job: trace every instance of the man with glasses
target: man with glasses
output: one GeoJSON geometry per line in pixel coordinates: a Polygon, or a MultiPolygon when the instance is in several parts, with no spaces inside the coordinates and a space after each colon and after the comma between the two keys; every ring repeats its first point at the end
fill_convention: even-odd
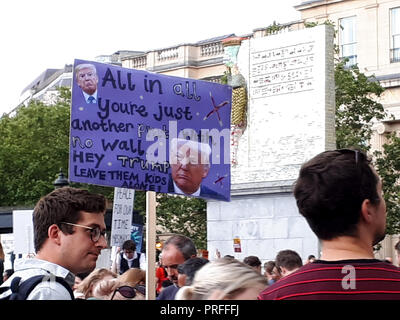
{"type": "Polygon", "coordinates": [[[302,299],[307,300],[343,300],[347,299],[358,300],[400,299],[400,273],[397,267],[389,263],[375,259],[373,247],[385,237],[386,219],[386,207],[382,189],[382,182],[365,154],[359,150],[341,149],[321,153],[302,165],[294,190],[298,208],[321,243],[321,258],[300,268],[295,272],[283,278],[263,291],[258,298],[264,300],[302,299]]]}
{"type": "MultiPolygon", "coordinates": [[[[25,281],[37,275],[47,275],[40,283],[36,285],[26,298],[28,300],[68,300],[72,298],[67,286],[72,287],[76,274],[91,272],[96,266],[96,262],[101,250],[107,247],[104,216],[106,208],[106,200],[104,196],[87,192],[89,191],[67,187],[57,189],[39,200],[34,209],[33,213],[34,243],[36,254],[35,258],[18,260],[15,264],[15,271],[11,278],[4,283],[1,287],[10,287],[13,279],[20,276],[20,289],[25,281]]],[[[1,298],[11,294],[11,289],[2,294],[1,298]]]]}

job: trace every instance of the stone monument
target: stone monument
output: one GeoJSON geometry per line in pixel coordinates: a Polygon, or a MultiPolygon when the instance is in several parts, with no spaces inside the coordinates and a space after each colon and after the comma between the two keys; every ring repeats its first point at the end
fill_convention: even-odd
{"type": "Polygon", "coordinates": [[[324,25],[260,38],[242,40],[236,57],[238,70],[247,83],[247,117],[246,126],[237,140],[235,152],[235,162],[232,166],[231,202],[207,201],[207,224],[208,250],[212,260],[217,248],[222,255],[230,254],[241,260],[248,255],[256,255],[263,261],[274,260],[278,251],[288,249],[296,250],[304,260],[311,254],[319,256],[319,241],[298,211],[292,191],[292,187],[302,163],[323,151],[335,148],[334,114],[335,110],[334,83],[333,39],[334,31],[331,26],[324,25]],[[241,252],[235,252],[233,239],[240,239],[241,252]]]}

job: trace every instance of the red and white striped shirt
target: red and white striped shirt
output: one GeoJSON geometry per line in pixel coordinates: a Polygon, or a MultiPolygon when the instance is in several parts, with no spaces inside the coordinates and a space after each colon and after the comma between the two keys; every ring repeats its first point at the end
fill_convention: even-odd
{"type": "Polygon", "coordinates": [[[318,260],[313,263],[305,265],[292,274],[288,275],[261,292],[258,298],[260,300],[400,300],[400,269],[397,267],[387,262],[374,259],[364,259],[360,260],[352,260],[326,261],[318,260]]]}

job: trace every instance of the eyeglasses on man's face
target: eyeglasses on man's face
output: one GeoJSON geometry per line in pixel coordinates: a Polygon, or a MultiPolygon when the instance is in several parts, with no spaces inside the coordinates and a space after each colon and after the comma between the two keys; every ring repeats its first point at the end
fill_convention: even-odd
{"type": "Polygon", "coordinates": [[[133,299],[137,294],[137,292],[142,293],[140,294],[144,295],[146,294],[146,290],[145,286],[141,285],[137,285],[133,287],[129,286],[122,286],[115,289],[112,296],[110,300],[113,300],[114,297],[117,292],[118,292],[125,298],[133,299]]]}
{"type": "Polygon", "coordinates": [[[66,222],[62,222],[60,223],[65,224],[73,226],[85,228],[89,230],[90,230],[90,236],[92,241],[94,242],[98,242],[100,238],[100,236],[103,236],[106,240],[106,230],[101,231],[100,227],[96,226],[97,227],[91,227],[77,224],[66,222]]]}

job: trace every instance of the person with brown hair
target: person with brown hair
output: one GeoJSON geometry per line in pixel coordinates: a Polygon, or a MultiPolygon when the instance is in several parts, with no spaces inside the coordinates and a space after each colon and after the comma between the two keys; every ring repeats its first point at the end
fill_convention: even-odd
{"type": "Polygon", "coordinates": [[[259,300],[323,300],[400,300],[400,291],[399,287],[400,273],[397,267],[387,262],[375,259],[373,247],[385,238],[386,226],[386,207],[382,189],[382,182],[367,156],[363,151],[348,149],[340,149],[320,153],[302,165],[294,189],[294,193],[299,211],[304,216],[310,227],[321,242],[321,259],[303,266],[293,273],[283,278],[263,291],[259,296],[259,300]]]}
{"type": "Polygon", "coordinates": [[[268,285],[271,285],[277,281],[282,277],[276,265],[275,261],[269,261],[264,263],[264,275],[267,279],[268,281],[268,285]]]}
{"type": "MultiPolygon", "coordinates": [[[[20,285],[23,286],[25,281],[37,275],[47,276],[47,281],[42,280],[33,289],[26,299],[31,300],[67,300],[74,299],[71,288],[74,283],[75,274],[90,272],[96,267],[96,262],[101,250],[107,247],[107,243],[105,235],[106,229],[104,218],[106,207],[106,198],[102,195],[90,193],[89,191],[70,187],[64,187],[55,190],[40,199],[33,210],[34,243],[36,254],[34,258],[18,260],[15,264],[15,273],[1,286],[10,288],[12,282],[16,277],[20,277],[20,285]]],[[[1,299],[14,293],[9,289],[0,296],[1,299]]]]}
{"type": "Polygon", "coordinates": [[[132,240],[126,240],[122,245],[122,252],[117,252],[111,268],[112,271],[120,275],[122,274],[131,268],[139,268],[145,271],[146,267],[146,259],[144,253],[137,252],[136,247],[136,243],[132,240]]]}
{"type": "Polygon", "coordinates": [[[261,263],[260,259],[256,256],[248,256],[244,258],[243,263],[246,263],[244,264],[248,265],[253,268],[253,269],[261,274],[261,263]]]}
{"type": "Polygon", "coordinates": [[[275,258],[275,262],[278,269],[282,277],[288,276],[290,274],[298,270],[303,265],[302,260],[300,256],[296,251],[292,250],[280,250],[275,258]]]}

